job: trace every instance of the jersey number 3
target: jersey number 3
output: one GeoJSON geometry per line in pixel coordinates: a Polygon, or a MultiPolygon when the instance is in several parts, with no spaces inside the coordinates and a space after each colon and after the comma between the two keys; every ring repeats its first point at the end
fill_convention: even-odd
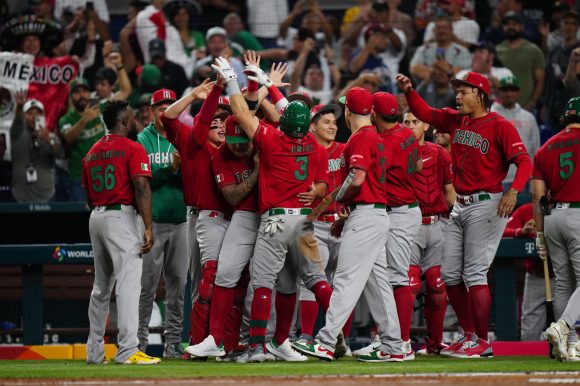
{"type": "Polygon", "coordinates": [[[90,168],[90,175],[92,183],[92,188],[94,192],[100,192],[104,189],[108,190],[108,191],[112,190],[115,186],[116,181],[114,176],[115,168],[112,164],[106,166],[103,174],[101,166],[97,166],[90,168]]]}
{"type": "Polygon", "coordinates": [[[303,181],[307,179],[308,175],[308,157],[306,156],[297,156],[295,160],[295,162],[299,164],[299,170],[294,170],[294,175],[295,179],[299,181],[303,181]]]}
{"type": "Polygon", "coordinates": [[[574,163],[571,159],[573,155],[573,153],[571,152],[568,152],[560,154],[559,160],[560,168],[560,172],[559,174],[561,178],[565,180],[569,179],[572,174],[575,167],[574,163]]]}

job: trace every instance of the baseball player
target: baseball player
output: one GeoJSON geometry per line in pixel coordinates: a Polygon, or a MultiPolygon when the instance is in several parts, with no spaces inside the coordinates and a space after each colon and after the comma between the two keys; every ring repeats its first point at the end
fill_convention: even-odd
{"type": "Polygon", "coordinates": [[[502,236],[507,220],[515,205],[518,193],[522,190],[531,173],[531,161],[515,127],[496,113],[489,112],[489,81],[478,73],[469,72],[461,79],[455,79],[451,81],[456,90],[457,110],[431,108],[413,89],[410,79],[402,74],[397,76],[399,86],[407,98],[410,109],[418,119],[436,127],[441,131],[449,131],[452,141],[453,184],[458,194],[447,230],[443,253],[442,276],[449,300],[464,331],[463,335],[440,353],[462,358],[492,357],[493,353],[488,337],[489,314],[491,298],[487,282],[487,274],[502,236]],[[516,175],[509,191],[502,195],[502,183],[511,162],[517,166],[516,175]]]}
{"type": "Polygon", "coordinates": [[[141,289],[142,260],[140,255],[150,252],[154,242],[151,207],[151,190],[149,184],[151,172],[146,152],[143,147],[127,138],[128,133],[135,129],[134,113],[126,101],[114,101],[107,104],[102,115],[109,133],[95,143],[82,161],[82,181],[87,193],[89,207],[93,207],[89,222],[89,231],[94,254],[95,278],[90,300],[88,313],[90,324],[90,331],[87,343],[87,364],[102,364],[108,361],[104,353],[104,336],[111,292],[115,285],[118,314],[118,349],[115,359],[116,363],[129,364],[155,364],[160,362],[159,358],[151,357],[139,350],[137,334],[138,326],[139,296],[141,289]],[[141,216],[145,225],[143,240],[137,231],[137,211],[141,216]]]}
{"type": "Polygon", "coordinates": [[[203,99],[207,92],[206,82],[168,107],[161,117],[161,121],[166,129],[169,138],[183,157],[182,172],[186,204],[190,205],[191,223],[195,222],[195,234],[199,249],[199,260],[192,262],[192,269],[202,268],[197,294],[191,313],[191,344],[198,344],[209,335],[210,306],[217,266],[217,260],[224,236],[231,217],[231,207],[220,193],[212,171],[211,158],[225,140],[224,121],[229,114],[226,110],[216,114],[220,95],[223,90],[223,79],[218,79],[208,93],[200,111],[196,116],[194,126],[187,126],[178,120],[179,115],[196,99],[203,99]]]}
{"type": "Polygon", "coordinates": [[[425,133],[429,129],[429,125],[417,119],[412,112],[406,111],[403,116],[403,125],[413,130],[418,142],[423,165],[423,169],[415,174],[414,182],[415,192],[421,210],[422,218],[420,228],[414,238],[411,253],[409,272],[409,282],[412,294],[414,298],[422,292],[422,278],[426,286],[424,313],[428,334],[426,340],[425,355],[437,354],[447,346],[442,343],[443,326],[447,303],[447,297],[445,285],[441,278],[441,269],[444,238],[449,216],[449,208],[453,206],[456,194],[452,184],[451,158],[448,152],[442,147],[433,143],[425,141],[425,133]]]}
{"type": "MultiPolygon", "coordinates": [[[[342,182],[342,174],[344,166],[344,161],[342,154],[345,144],[335,142],[337,130],[336,120],[340,118],[342,111],[337,104],[319,105],[313,107],[310,114],[311,118],[310,129],[319,145],[326,149],[328,157],[328,183],[329,191],[335,190],[342,182]]],[[[319,248],[322,261],[314,262],[307,259],[304,261],[311,266],[305,270],[313,271],[322,269],[326,271],[328,279],[334,274],[334,269],[328,270],[328,266],[335,267],[340,245],[340,238],[331,237],[330,231],[332,224],[338,219],[342,209],[341,205],[336,203],[330,207],[314,221],[314,231],[319,248]]],[[[315,294],[307,288],[301,280],[300,295],[300,316],[301,334],[297,342],[303,344],[313,341],[313,331],[319,307],[315,294]]],[[[325,281],[316,284],[316,292],[326,291],[331,294],[329,284],[325,281]]],[[[352,323],[352,316],[344,326],[343,331],[344,337],[348,337],[352,323]]],[[[317,299],[323,302],[323,307],[327,309],[330,296],[323,298],[317,299]]],[[[318,205],[321,200],[316,200],[312,206],[318,205]]]]}
{"type": "Polygon", "coordinates": [[[183,353],[181,346],[181,337],[183,318],[184,290],[189,266],[189,256],[187,248],[187,239],[186,209],[181,186],[181,177],[179,171],[180,157],[175,148],[167,139],[167,135],[160,119],[161,114],[177,99],[175,93],[167,89],[161,89],[152,94],[150,109],[153,120],[138,136],[138,141],[147,151],[153,177],[151,182],[153,209],[153,230],[156,243],[151,251],[143,256],[142,288],[139,309],[139,347],[144,353],[148,344],[148,329],[154,299],[162,270],[165,279],[167,295],[164,357],[180,357],[183,353]]]}
{"type": "MultiPolygon", "coordinates": [[[[401,335],[404,345],[405,360],[413,360],[415,356],[410,343],[410,328],[413,311],[413,297],[409,283],[408,273],[413,240],[421,223],[421,213],[415,194],[413,183],[415,172],[422,169],[421,153],[415,136],[412,130],[398,123],[398,104],[394,95],[383,92],[378,92],[373,95],[373,117],[380,135],[384,142],[391,160],[386,175],[386,185],[387,203],[391,210],[388,214],[390,221],[389,235],[386,244],[387,261],[390,283],[393,289],[401,331],[401,335]]],[[[369,307],[375,307],[370,302],[369,307]]]]}
{"type": "Polygon", "coordinates": [[[540,258],[546,259],[549,253],[556,277],[554,304],[554,315],[558,320],[546,330],[546,337],[552,343],[554,356],[561,361],[580,361],[577,349],[577,337],[574,326],[580,315],[580,274],[580,251],[578,247],[580,240],[578,230],[580,226],[580,194],[578,187],[580,175],[576,165],[580,164],[580,97],[575,97],[569,100],[560,119],[565,128],[545,143],[534,156],[534,169],[532,177],[532,185],[534,212],[534,218],[536,222],[537,234],[536,242],[540,258]],[[542,198],[549,196],[548,210],[540,208],[542,198]]]}
{"type": "Polygon", "coordinates": [[[389,227],[389,218],[387,211],[385,186],[386,182],[387,157],[384,144],[371,122],[373,103],[372,95],[366,89],[354,87],[347,94],[345,99],[346,105],[345,116],[347,124],[352,132],[343,152],[345,167],[344,181],[340,188],[336,189],[317,206],[312,216],[317,216],[325,212],[336,200],[350,208],[350,214],[346,220],[342,217],[333,224],[332,232],[336,237],[342,233],[342,238],[329,307],[326,314],[326,324],[319,332],[315,340],[307,344],[294,343],[294,347],[301,352],[326,360],[332,360],[338,336],[364,290],[366,296],[375,306],[371,311],[373,318],[380,328],[382,342],[380,349],[369,354],[359,356],[358,360],[371,362],[400,361],[404,359],[400,331],[392,289],[388,279],[385,245],[389,227]]]}
{"type": "MultiPolygon", "coordinates": [[[[252,283],[254,294],[251,311],[249,348],[239,361],[263,361],[266,356],[266,350],[277,358],[288,361],[303,361],[308,359],[293,350],[288,339],[296,301],[296,281],[298,271],[301,267],[298,248],[300,243],[304,243],[306,248],[312,246],[317,250],[311,222],[305,220],[312,210],[299,201],[299,195],[304,192],[311,194],[313,199],[324,196],[327,182],[327,152],[317,144],[313,136],[308,132],[310,121],[310,110],[302,102],[294,101],[287,105],[280,119],[280,130],[262,123],[251,114],[238,86],[235,74],[226,60],[219,57],[213,66],[227,81],[227,91],[231,98],[232,109],[241,127],[252,141],[259,154],[259,210],[262,215],[252,263],[252,283]],[[271,294],[277,277],[276,307],[276,330],[271,341],[265,345],[266,326],[270,315],[271,294]]],[[[274,104],[279,105],[288,103],[273,83],[257,66],[247,66],[259,82],[267,86],[274,104]]],[[[320,272],[308,279],[314,282],[325,273],[320,272]]]]}

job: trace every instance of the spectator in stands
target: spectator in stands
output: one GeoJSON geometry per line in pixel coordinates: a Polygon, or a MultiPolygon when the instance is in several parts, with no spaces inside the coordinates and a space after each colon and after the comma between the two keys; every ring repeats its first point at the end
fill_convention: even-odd
{"type": "Polygon", "coordinates": [[[89,106],[89,99],[90,91],[88,82],[83,78],[74,79],[70,84],[70,97],[74,109],[70,111],[60,118],[59,123],[60,132],[68,145],[68,165],[70,185],[69,188],[69,197],[71,201],[83,201],[87,198],[81,183],[81,161],[96,141],[105,135],[105,126],[102,120],[98,103],[89,106]]]}
{"type": "MultiPolygon", "coordinates": [[[[525,259],[524,264],[526,271],[522,306],[521,325],[521,341],[539,341],[544,339],[543,334],[546,325],[545,284],[543,262],[538,257],[525,259]]],[[[515,210],[509,219],[503,234],[504,237],[526,238],[533,241],[536,236],[536,228],[533,216],[533,208],[531,203],[526,203],[515,210]]],[[[550,278],[554,277],[550,259],[548,259],[550,278]]],[[[550,280],[551,293],[554,293],[554,280],[550,280]]]]}
{"type": "Polygon", "coordinates": [[[524,0],[500,0],[492,16],[492,25],[485,33],[482,40],[488,40],[495,44],[498,44],[506,38],[504,29],[503,28],[503,20],[505,16],[512,13],[518,15],[522,22],[523,26],[522,36],[528,40],[536,44],[541,44],[541,38],[539,30],[539,20],[535,20],[524,13],[524,0]]]}
{"type": "Polygon", "coordinates": [[[100,68],[95,75],[95,91],[99,100],[126,100],[131,95],[132,89],[130,80],[126,71],[124,68],[120,53],[114,52],[108,55],[105,59],[105,67],[100,68]],[[119,91],[114,92],[114,87],[116,84],[118,80],[119,91]]]}
{"type": "Polygon", "coordinates": [[[55,20],[54,14],[55,2],[54,0],[28,0],[32,13],[39,18],[47,20],[55,20]]]}
{"type": "Polygon", "coordinates": [[[529,111],[533,111],[536,107],[538,101],[544,89],[545,71],[544,56],[542,50],[536,45],[522,37],[523,28],[524,28],[521,16],[515,13],[507,13],[502,20],[502,26],[507,40],[496,47],[498,57],[506,67],[510,69],[515,76],[519,79],[521,90],[520,98],[518,102],[522,107],[529,111]]]}
{"type": "MultiPolygon", "coordinates": [[[[453,28],[452,39],[454,42],[465,47],[467,47],[478,42],[480,31],[480,27],[475,21],[464,16],[463,9],[465,5],[465,0],[439,0],[439,5],[444,13],[446,15],[451,19],[453,28]]],[[[423,43],[433,42],[435,39],[434,34],[435,22],[430,22],[426,28],[424,36],[423,43]]]]}
{"type": "Polygon", "coordinates": [[[169,89],[180,95],[183,93],[189,82],[184,70],[181,66],[176,63],[169,60],[166,56],[165,44],[163,40],[159,39],[154,39],[149,42],[149,52],[151,59],[151,63],[160,69],[161,75],[161,87],[169,89]]]}
{"type": "Polygon", "coordinates": [[[451,20],[447,17],[438,17],[434,22],[434,31],[435,41],[424,44],[418,47],[410,63],[410,72],[416,79],[425,80],[429,78],[432,66],[435,61],[443,59],[447,61],[453,68],[453,72],[455,73],[462,69],[466,69],[470,67],[471,63],[471,55],[467,49],[453,41],[453,36],[451,20]]]}
{"type": "Polygon", "coordinates": [[[451,65],[444,60],[438,60],[433,65],[429,79],[421,82],[417,87],[417,91],[429,105],[435,107],[435,108],[456,107],[456,93],[449,81],[453,78],[453,69],[451,65]]]}
{"type": "Polygon", "coordinates": [[[348,68],[350,72],[354,74],[362,72],[369,72],[377,74],[381,81],[381,89],[391,92],[393,89],[393,80],[395,76],[385,60],[385,54],[388,55],[387,51],[392,47],[392,38],[397,35],[392,28],[388,28],[382,24],[375,24],[368,27],[365,32],[365,44],[363,48],[355,50],[350,60],[348,68]]]}
{"type": "Polygon", "coordinates": [[[262,45],[251,32],[245,29],[245,26],[239,14],[235,13],[230,13],[223,19],[223,26],[226,31],[231,44],[234,56],[241,57],[246,50],[259,51],[265,49],[262,45]]]}
{"type": "MultiPolygon", "coordinates": [[[[245,15],[244,1],[236,0],[198,0],[201,5],[202,5],[204,14],[202,21],[202,29],[206,30],[214,26],[220,25],[226,15],[232,12],[245,15]]],[[[264,19],[260,22],[269,21],[268,19],[264,19]]]]}
{"type": "Polygon", "coordinates": [[[401,5],[402,0],[386,0],[389,7],[390,23],[393,28],[404,32],[406,39],[408,45],[413,45],[415,40],[416,34],[414,29],[414,25],[413,18],[408,14],[404,12],[399,11],[398,7],[401,5]]]}
{"type": "MultiPolygon", "coordinates": [[[[417,30],[423,30],[436,16],[440,15],[441,9],[440,5],[439,0],[417,0],[414,11],[414,15],[415,25],[417,30]]],[[[464,14],[471,18],[475,18],[475,12],[474,14],[475,6],[475,0],[466,0],[465,5],[463,9],[464,14]]]]}
{"type": "Polygon", "coordinates": [[[248,18],[248,23],[250,30],[266,50],[277,46],[277,41],[279,34],[279,26],[286,17],[288,13],[288,5],[287,0],[247,0],[248,18]]]}
{"type": "Polygon", "coordinates": [[[57,135],[48,131],[44,123],[44,107],[42,103],[34,99],[26,100],[26,93],[22,92],[16,94],[16,113],[10,129],[12,164],[12,194],[17,202],[48,202],[53,198],[55,191],[55,177],[54,162],[55,158],[64,158],[64,149],[57,135]]]}
{"type": "Polygon", "coordinates": [[[137,133],[140,133],[147,126],[152,122],[152,117],[150,109],[150,102],[152,94],[150,93],[142,94],[139,100],[135,105],[136,129],[137,133]]]}
{"type": "MultiPolygon", "coordinates": [[[[540,134],[538,125],[536,119],[533,114],[521,107],[518,102],[520,95],[520,83],[516,76],[505,77],[499,80],[499,95],[501,102],[495,102],[492,104],[491,111],[498,113],[513,124],[516,128],[530,156],[532,158],[540,146],[540,134]]],[[[514,165],[510,165],[507,176],[503,182],[504,190],[508,190],[515,176],[516,169],[514,165]]],[[[526,191],[530,187],[526,185],[526,191]]]]}
{"type": "Polygon", "coordinates": [[[559,117],[569,99],[578,95],[577,90],[571,89],[566,87],[563,82],[568,64],[571,60],[571,55],[574,50],[580,46],[580,41],[577,37],[577,33],[579,29],[580,18],[576,13],[570,12],[566,12],[560,22],[560,29],[562,39],[550,52],[547,60],[546,71],[546,84],[544,96],[544,100],[543,119],[546,125],[554,130],[558,127],[559,117]]]}
{"type": "Polygon", "coordinates": [[[162,10],[166,0],[151,0],[151,4],[141,11],[137,16],[135,29],[142,54],[143,52],[144,63],[151,63],[151,57],[149,51],[149,45],[152,40],[157,39],[164,41],[164,45],[166,49],[166,55],[167,59],[182,66],[188,77],[192,74],[194,65],[196,60],[195,57],[189,57],[187,56],[179,33],[176,28],[167,21],[162,10]]]}
{"type": "Polygon", "coordinates": [[[143,65],[145,62],[139,43],[136,32],[136,27],[137,15],[149,5],[141,0],[133,0],[130,4],[130,9],[127,23],[120,32],[119,37],[119,45],[123,60],[124,66],[128,74],[133,74],[133,70],[137,67],[143,65]]]}
{"type": "Polygon", "coordinates": [[[100,20],[107,24],[110,22],[109,15],[109,11],[105,0],[95,0],[91,1],[87,0],[53,0],[54,6],[54,15],[57,20],[61,19],[63,14],[67,11],[72,12],[79,10],[79,9],[83,11],[90,10],[91,6],[87,8],[87,3],[92,3],[92,10],[94,10],[98,16],[100,20]]]}
{"type": "Polygon", "coordinates": [[[489,42],[480,42],[476,47],[472,59],[472,65],[470,69],[460,71],[454,76],[458,79],[460,79],[469,71],[476,72],[485,76],[490,82],[491,87],[489,96],[491,101],[495,99],[497,91],[499,79],[505,78],[513,75],[512,71],[507,68],[502,66],[501,63],[497,57],[495,46],[489,42]]]}
{"type": "Polygon", "coordinates": [[[572,53],[566,71],[563,81],[564,86],[569,90],[575,95],[580,95],[580,48],[576,48],[572,53]]]}
{"type": "Polygon", "coordinates": [[[299,29],[291,26],[298,17],[302,16],[301,28],[310,30],[314,35],[316,40],[329,44],[333,44],[334,36],[331,27],[321,10],[319,4],[313,0],[298,0],[291,11],[286,18],[280,25],[279,37],[278,44],[283,47],[291,48],[293,44],[293,39],[297,34],[299,29]]]}
{"type": "Polygon", "coordinates": [[[372,73],[361,73],[358,77],[347,84],[341,91],[335,99],[339,99],[343,96],[352,88],[357,87],[361,87],[373,94],[378,91],[381,84],[381,80],[376,74],[372,73]]]}
{"type": "MultiPolygon", "coordinates": [[[[209,29],[206,33],[206,44],[208,52],[208,56],[202,59],[197,62],[195,68],[199,68],[203,66],[211,65],[215,59],[221,56],[229,57],[230,64],[238,77],[238,82],[241,88],[247,86],[247,79],[244,73],[244,65],[238,58],[231,57],[232,51],[229,45],[227,31],[222,27],[217,26],[209,29]]],[[[173,89],[178,95],[182,95],[182,93],[178,93],[178,90],[173,89]]]]}
{"type": "Polygon", "coordinates": [[[197,2],[186,0],[174,0],[167,3],[164,7],[164,11],[170,21],[178,31],[185,51],[186,55],[193,60],[200,59],[206,56],[206,49],[204,36],[202,32],[192,27],[194,22],[203,11],[197,2]]]}

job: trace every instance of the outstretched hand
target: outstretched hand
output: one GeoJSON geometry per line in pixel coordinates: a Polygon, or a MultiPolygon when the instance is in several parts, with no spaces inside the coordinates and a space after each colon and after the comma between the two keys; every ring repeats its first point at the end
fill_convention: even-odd
{"type": "Polygon", "coordinates": [[[398,74],[395,79],[396,79],[399,87],[404,94],[406,94],[413,90],[413,88],[412,83],[410,78],[402,74],[398,74]]]}
{"type": "Polygon", "coordinates": [[[247,67],[252,65],[260,68],[260,63],[261,57],[255,52],[257,51],[249,50],[244,53],[244,61],[247,67]]]}
{"type": "Polygon", "coordinates": [[[196,100],[205,100],[210,92],[213,86],[213,82],[209,79],[205,79],[202,84],[201,84],[195,88],[190,92],[190,95],[196,100]]]}
{"type": "Polygon", "coordinates": [[[220,75],[224,78],[226,82],[237,79],[237,75],[234,71],[231,65],[227,59],[222,57],[215,58],[215,63],[210,66],[220,75]]]}
{"type": "Polygon", "coordinates": [[[280,62],[281,63],[273,64],[272,65],[269,77],[275,87],[281,88],[282,87],[287,87],[291,85],[290,83],[283,82],[283,79],[286,74],[288,70],[288,64],[280,62]]]}

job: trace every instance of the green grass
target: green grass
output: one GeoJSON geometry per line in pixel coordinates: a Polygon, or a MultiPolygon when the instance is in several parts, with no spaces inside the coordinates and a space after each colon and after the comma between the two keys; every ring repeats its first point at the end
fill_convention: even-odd
{"type": "Polygon", "coordinates": [[[180,360],[164,360],[161,364],[153,366],[119,365],[112,363],[104,366],[94,365],[88,366],[82,361],[47,360],[33,361],[0,360],[0,378],[168,378],[266,376],[334,375],[343,374],[355,375],[366,374],[411,373],[496,372],[576,371],[580,371],[580,363],[560,363],[545,357],[498,357],[491,359],[462,360],[461,359],[437,358],[419,358],[414,361],[402,363],[360,363],[353,359],[344,359],[330,363],[311,359],[304,363],[294,363],[274,362],[259,364],[218,363],[211,360],[203,363],[180,360]]]}

